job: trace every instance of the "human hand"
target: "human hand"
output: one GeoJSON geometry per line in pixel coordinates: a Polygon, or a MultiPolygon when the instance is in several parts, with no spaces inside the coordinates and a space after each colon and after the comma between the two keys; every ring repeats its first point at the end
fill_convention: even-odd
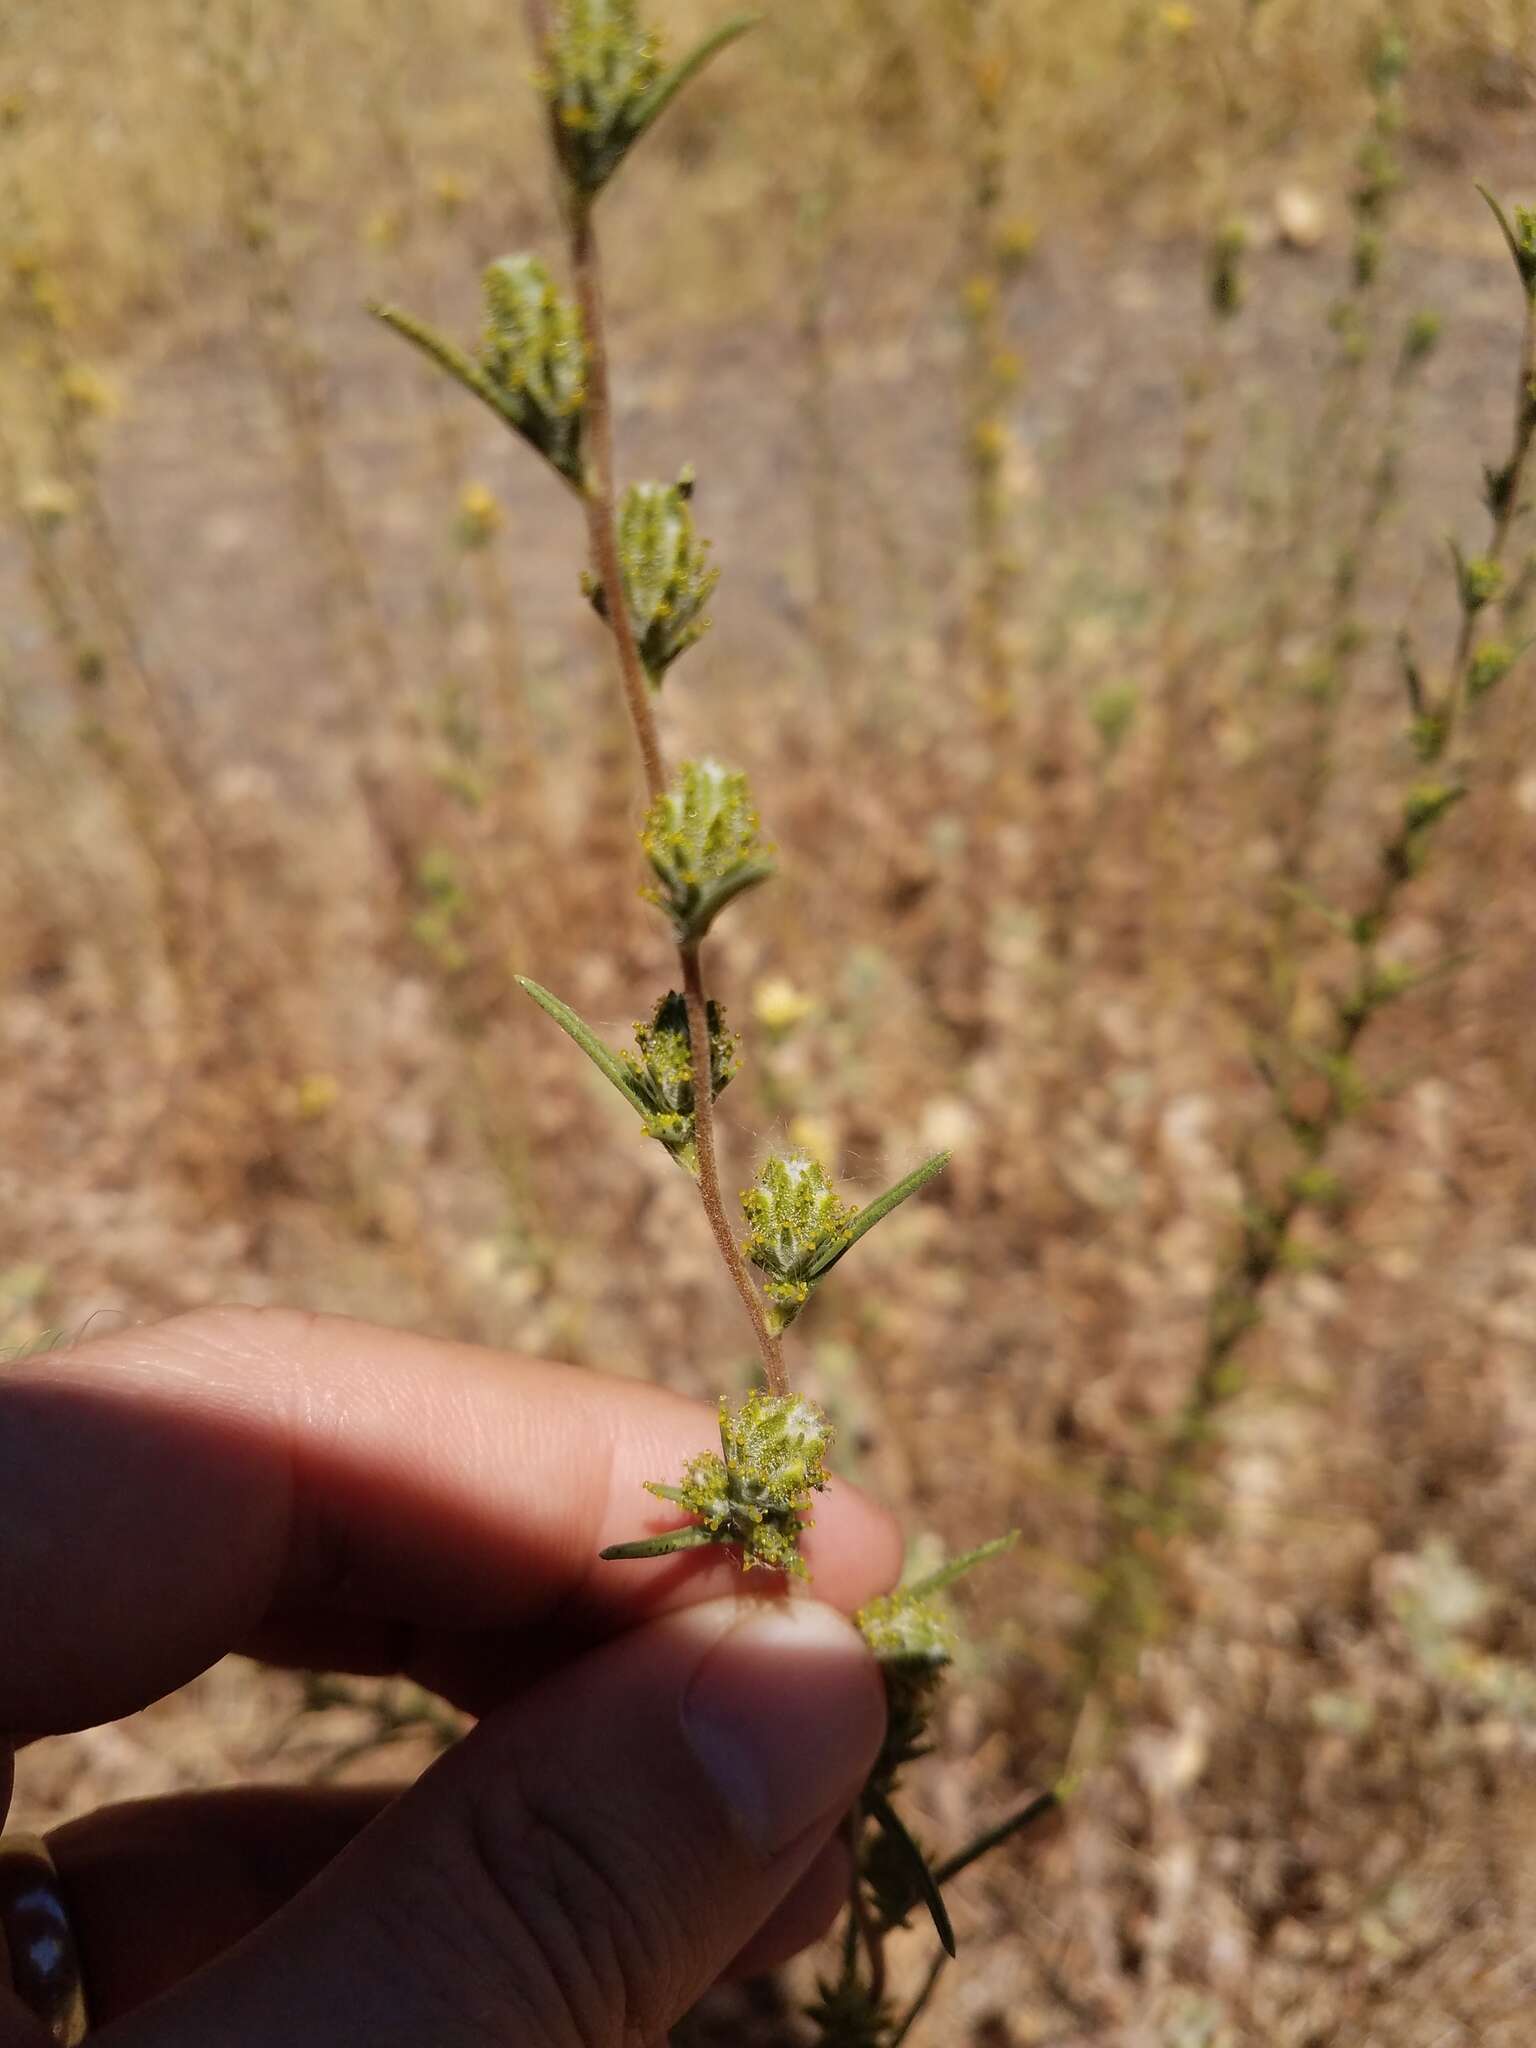
{"type": "MultiPolygon", "coordinates": [[[[268,1787],[137,1802],[69,1823],[51,1837],[102,2048],[355,2048],[650,2048],[716,1978],[776,1965],[826,1928],[847,1884],[846,1854],[834,1832],[874,1759],[885,1719],[879,1676],[856,1634],[839,1615],[891,1584],[900,1561],[894,1525],[846,1486],[829,1491],[806,1549],[817,1600],[787,1599],[709,1549],[645,1565],[600,1564],[603,1543],[633,1535],[642,1481],[704,1447],[714,1426],[707,1410],[653,1387],[333,1320],[270,1310],[201,1313],[11,1365],[0,1380],[0,1820],[10,1802],[12,1753],[27,1740],[122,1717],[185,1682],[226,1652],[361,1674],[400,1671],[482,1718],[471,1734],[403,1794],[268,1787]]],[[[48,2035],[8,1987],[0,1941],[0,2048],[44,2048],[48,2035]]]]}

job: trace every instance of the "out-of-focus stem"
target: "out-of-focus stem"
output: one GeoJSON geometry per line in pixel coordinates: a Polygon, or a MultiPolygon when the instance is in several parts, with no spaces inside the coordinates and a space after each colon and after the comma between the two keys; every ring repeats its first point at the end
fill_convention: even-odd
{"type": "Polygon", "coordinates": [[[883,2002],[886,1984],[885,1927],[874,1911],[865,1891],[861,1870],[860,1839],[866,1821],[861,1804],[855,1807],[846,1818],[844,1828],[852,1865],[849,1893],[850,1926],[864,1950],[869,1966],[867,1993],[869,2008],[877,2011],[883,2002]]]}
{"type": "MultiPolygon", "coordinates": [[[[1536,428],[1536,298],[1528,293],[1516,390],[1514,433],[1510,453],[1502,472],[1500,496],[1493,510],[1493,523],[1484,558],[1502,564],[1520,507],[1526,466],[1536,428]]],[[[1465,703],[1476,634],[1477,614],[1471,606],[1464,606],[1444,706],[1444,746],[1448,746],[1465,703]]]]}
{"type": "MultiPolygon", "coordinates": [[[[1200,1367],[1168,1437],[1153,1480],[1118,1533],[1080,1641],[1078,1736],[1072,1748],[1080,1765],[1083,1749],[1100,1747],[1109,1727],[1109,1714],[1092,1715],[1101,1683],[1123,1651],[1143,1639],[1141,1538],[1169,1535],[1177,1526],[1199,1454],[1218,1416],[1244,1385],[1233,1355],[1261,1317],[1261,1298],[1289,1252],[1292,1228],[1310,1201],[1305,1176],[1298,1173],[1272,1201],[1251,1182],[1245,1189],[1245,1217],[1239,1240],[1211,1295],[1200,1367]],[[1098,1731],[1091,1745],[1084,1734],[1091,1725],[1098,1731]]],[[[1380,848],[1378,879],[1366,905],[1351,921],[1357,953],[1355,985],[1336,1005],[1334,1026],[1310,1053],[1334,1077],[1344,1077],[1367,1024],[1389,998],[1380,993],[1379,948],[1403,892],[1417,872],[1416,827],[1406,816],[1380,848]]],[[[1536,425],[1536,299],[1528,298],[1521,348],[1512,445],[1490,505],[1492,524],[1484,558],[1501,561],[1518,511],[1536,425]]],[[[1475,609],[1463,599],[1461,625],[1449,676],[1433,708],[1437,728],[1436,757],[1448,753],[1464,703],[1475,642],[1475,609]]],[[[1350,1107],[1341,1078],[1335,1078],[1322,1111],[1300,1122],[1281,1104],[1281,1118],[1299,1142],[1306,1168],[1319,1165],[1350,1107]]]]}

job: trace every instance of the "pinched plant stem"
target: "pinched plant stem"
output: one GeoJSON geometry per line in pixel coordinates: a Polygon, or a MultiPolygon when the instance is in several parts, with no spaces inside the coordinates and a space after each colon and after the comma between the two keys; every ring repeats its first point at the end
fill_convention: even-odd
{"type": "Polygon", "coordinates": [[[708,1006],[697,943],[680,947],[688,1021],[693,1082],[694,1133],[701,1198],[715,1241],[753,1326],[770,1392],[778,1396],[790,1392],[779,1340],[772,1331],[733,1234],[723,1203],[715,1148],[708,1006]]]}
{"type": "MultiPolygon", "coordinates": [[[[666,790],[666,768],[646,677],[633,631],[618,546],[615,504],[612,421],[599,256],[590,201],[572,197],[570,236],[573,275],[586,353],[586,392],[584,419],[590,456],[584,498],[593,567],[602,588],[607,618],[616,642],[622,687],[641,756],[649,799],[653,802],[666,790]]],[[[704,1067],[708,1067],[708,1037],[702,1041],[704,1067]]],[[[693,1042],[696,1068],[700,1057],[700,1040],[693,1042]]],[[[696,1110],[702,1124],[707,1121],[707,1110],[696,1110]]],[[[698,1102],[707,1099],[707,1084],[698,1102]]]]}

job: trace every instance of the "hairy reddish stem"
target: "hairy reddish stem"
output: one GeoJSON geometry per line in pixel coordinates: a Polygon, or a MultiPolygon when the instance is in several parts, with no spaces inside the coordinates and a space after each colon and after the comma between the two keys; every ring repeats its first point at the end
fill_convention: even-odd
{"type": "Polygon", "coordinates": [[[573,196],[571,226],[572,265],[585,345],[587,373],[585,415],[589,470],[583,495],[593,567],[600,583],[608,621],[617,647],[621,682],[641,756],[649,799],[653,802],[665,791],[667,775],[647,679],[636,643],[626,597],[616,529],[612,420],[599,260],[590,201],[573,196]]]}
{"type": "Polygon", "coordinates": [[[779,1340],[770,1330],[762,1303],[735,1240],[722,1198],[714,1139],[711,1058],[707,1002],[698,944],[680,947],[689,1030],[693,1086],[695,1143],[701,1199],[715,1240],[754,1329],[770,1393],[783,1396],[790,1391],[779,1340]]]}

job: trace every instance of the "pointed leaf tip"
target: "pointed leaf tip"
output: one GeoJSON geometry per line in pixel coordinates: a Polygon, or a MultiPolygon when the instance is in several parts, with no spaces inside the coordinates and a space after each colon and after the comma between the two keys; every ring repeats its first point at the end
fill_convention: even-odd
{"type": "Polygon", "coordinates": [[[730,19],[705,35],[698,44],[659,80],[635,112],[635,123],[630,147],[645,134],[684,88],[723,50],[759,24],[761,17],[754,13],[744,13],[730,19]]]}
{"type": "MultiPolygon", "coordinates": [[[[1475,188],[1484,200],[1497,223],[1506,242],[1519,277],[1528,297],[1536,297],[1536,249],[1526,246],[1512,224],[1504,207],[1488,187],[1476,181],[1475,188]]],[[[1516,214],[1522,230],[1528,229],[1529,219],[1517,206],[1516,214]]]]}
{"type": "Polygon", "coordinates": [[[516,975],[517,983],[566,1033],[583,1050],[594,1065],[643,1118],[649,1113],[617,1057],[591,1030],[577,1014],[546,989],[526,976],[516,975]]]}
{"type": "Polygon", "coordinates": [[[599,1556],[602,1561],[622,1561],[654,1558],[717,1543],[719,1539],[707,1529],[695,1524],[655,1536],[609,1546],[600,1551],[599,1556]]]}
{"type": "Polygon", "coordinates": [[[1022,1531],[1014,1529],[951,1560],[912,1585],[900,1589],[903,1594],[922,1599],[943,1590],[976,1567],[1011,1550],[1019,1540],[1022,1531]]]}
{"type": "Polygon", "coordinates": [[[858,1211],[841,1239],[813,1267],[810,1277],[818,1280],[835,1265],[860,1238],[947,1167],[953,1156],[952,1152],[944,1151],[934,1156],[858,1211]]]}

